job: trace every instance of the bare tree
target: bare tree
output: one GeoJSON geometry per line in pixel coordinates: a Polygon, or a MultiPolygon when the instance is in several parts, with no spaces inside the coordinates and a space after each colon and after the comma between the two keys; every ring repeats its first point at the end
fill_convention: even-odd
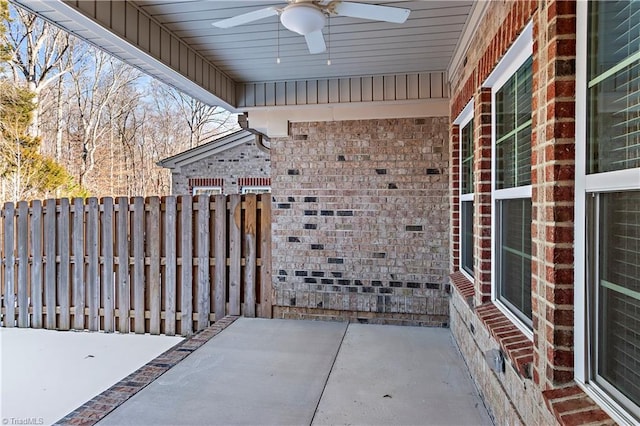
{"type": "MultiPolygon", "coordinates": [[[[87,174],[91,172],[96,164],[96,151],[104,139],[103,136],[109,131],[109,125],[105,121],[112,103],[122,92],[126,90],[140,77],[140,73],[133,68],[126,65],[107,54],[95,48],[90,48],[90,54],[85,56],[83,66],[74,69],[70,74],[74,91],[73,95],[75,104],[74,113],[75,125],[70,133],[74,133],[80,149],[80,163],[77,177],[80,184],[84,185],[87,174]]],[[[111,111],[111,116],[116,116],[122,112],[133,108],[137,100],[137,95],[129,97],[127,102],[121,102],[118,107],[119,111],[111,111]]]]}
{"type": "Polygon", "coordinates": [[[200,145],[204,141],[216,135],[227,132],[234,128],[236,124],[229,112],[219,107],[207,105],[192,97],[169,86],[157,84],[158,92],[174,101],[180,114],[188,128],[189,148],[200,145]]]}
{"type": "Polygon", "coordinates": [[[36,17],[27,11],[17,8],[13,8],[12,19],[6,20],[7,32],[6,37],[10,56],[8,62],[11,67],[15,83],[26,83],[27,88],[34,94],[33,102],[36,107],[32,115],[32,121],[29,127],[29,134],[33,136],[39,136],[40,114],[42,107],[40,103],[40,97],[43,91],[62,76],[72,70],[74,62],[72,53],[75,42],[68,33],[36,17]]]}

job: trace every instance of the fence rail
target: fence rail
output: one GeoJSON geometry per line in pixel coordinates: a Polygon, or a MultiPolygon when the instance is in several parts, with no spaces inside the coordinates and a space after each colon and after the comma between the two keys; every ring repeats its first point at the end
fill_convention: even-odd
{"type": "Polygon", "coordinates": [[[226,315],[271,317],[271,203],[269,195],[235,195],[129,198],[50,199],[45,201],[6,203],[2,209],[0,221],[0,314],[2,327],[25,327],[67,330],[96,330],[175,335],[189,335],[226,315]]]}

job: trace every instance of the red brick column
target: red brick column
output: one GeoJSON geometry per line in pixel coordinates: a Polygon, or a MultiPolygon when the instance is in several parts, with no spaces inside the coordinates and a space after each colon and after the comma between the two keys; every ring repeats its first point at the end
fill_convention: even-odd
{"type": "Polygon", "coordinates": [[[534,81],[532,155],[532,236],[533,240],[532,291],[534,338],[534,380],[544,389],[551,389],[571,382],[573,378],[573,335],[574,189],[575,167],[575,37],[576,27],[575,2],[548,0],[534,22],[534,61],[533,65],[534,81]]]}
{"type": "Polygon", "coordinates": [[[474,141],[474,229],[474,241],[476,304],[480,304],[490,301],[491,297],[491,215],[492,211],[491,200],[491,156],[492,150],[491,127],[491,89],[483,88],[476,94],[475,102],[474,141]]]}

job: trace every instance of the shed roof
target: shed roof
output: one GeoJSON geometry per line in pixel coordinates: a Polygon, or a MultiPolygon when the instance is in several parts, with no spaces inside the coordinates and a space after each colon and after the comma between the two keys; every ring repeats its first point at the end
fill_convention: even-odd
{"type": "Polygon", "coordinates": [[[256,135],[246,130],[241,130],[231,134],[215,139],[199,146],[195,147],[159,161],[157,164],[162,167],[172,169],[195,162],[212,155],[220,153],[247,143],[255,142],[256,135]]]}

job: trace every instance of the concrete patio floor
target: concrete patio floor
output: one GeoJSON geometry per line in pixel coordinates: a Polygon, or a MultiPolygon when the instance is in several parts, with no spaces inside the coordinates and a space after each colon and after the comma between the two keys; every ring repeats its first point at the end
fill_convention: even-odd
{"type": "Polygon", "coordinates": [[[99,424],[104,425],[200,424],[213,425],[303,425],[372,424],[399,425],[492,425],[491,421],[472,383],[467,370],[453,343],[449,329],[390,326],[285,320],[267,320],[240,318],[181,362],[106,416],[99,424]]]}

